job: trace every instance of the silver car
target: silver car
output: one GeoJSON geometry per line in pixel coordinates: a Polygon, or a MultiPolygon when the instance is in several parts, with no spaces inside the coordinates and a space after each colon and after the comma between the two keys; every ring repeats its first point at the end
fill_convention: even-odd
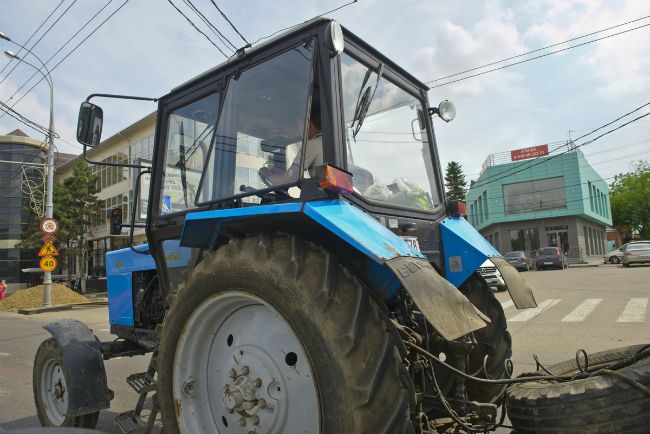
{"type": "Polygon", "coordinates": [[[628,267],[632,264],[641,263],[650,263],[650,243],[644,243],[634,242],[636,243],[631,243],[621,248],[623,251],[623,258],[622,262],[624,267],[628,267]]]}

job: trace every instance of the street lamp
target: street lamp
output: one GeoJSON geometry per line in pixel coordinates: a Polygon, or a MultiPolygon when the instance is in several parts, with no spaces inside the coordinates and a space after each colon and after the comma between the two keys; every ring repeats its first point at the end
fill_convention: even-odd
{"type": "MultiPolygon", "coordinates": [[[[36,69],[44,77],[50,88],[50,115],[48,133],[47,176],[45,214],[46,218],[53,218],[53,185],[54,161],[54,87],[50,71],[42,60],[28,48],[16,42],[12,41],[10,37],[0,31],[0,38],[13,44],[25,50],[38,60],[47,73],[47,75],[39,68],[10,51],[6,50],[4,54],[9,57],[24,63],[36,69]]],[[[52,285],[51,272],[44,272],[43,287],[43,306],[48,307],[52,305],[52,285]]]]}

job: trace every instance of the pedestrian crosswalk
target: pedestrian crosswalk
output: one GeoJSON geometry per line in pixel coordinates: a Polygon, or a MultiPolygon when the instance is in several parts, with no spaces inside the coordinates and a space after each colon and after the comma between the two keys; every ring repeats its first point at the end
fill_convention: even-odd
{"type": "Polygon", "coordinates": [[[512,300],[508,300],[501,303],[509,323],[526,322],[538,317],[543,317],[556,309],[562,309],[559,321],[565,323],[582,322],[591,319],[601,320],[604,316],[611,317],[611,320],[620,323],[646,323],[648,306],[648,298],[630,298],[623,301],[613,299],[609,300],[600,298],[589,298],[581,301],[557,299],[550,298],[539,302],[537,307],[519,310],[515,309],[512,300]],[[622,309],[622,311],[611,314],[611,309],[622,309]]]}

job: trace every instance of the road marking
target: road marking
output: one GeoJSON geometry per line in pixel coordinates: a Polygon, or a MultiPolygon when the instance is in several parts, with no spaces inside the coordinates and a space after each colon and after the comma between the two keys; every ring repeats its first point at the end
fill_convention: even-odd
{"type": "Polygon", "coordinates": [[[524,322],[529,320],[535,317],[542,312],[550,308],[559,303],[562,299],[548,299],[540,303],[539,303],[537,308],[531,308],[527,309],[516,315],[508,320],[508,322],[524,322]]]}
{"type": "Polygon", "coordinates": [[[644,322],[645,320],[646,313],[648,301],[648,298],[630,298],[624,310],[621,314],[617,320],[617,322],[644,322]]]}
{"type": "Polygon", "coordinates": [[[564,317],[561,321],[564,322],[581,322],[601,303],[603,299],[586,299],[586,300],[564,317]]]}
{"type": "Polygon", "coordinates": [[[508,301],[501,303],[502,307],[504,310],[509,308],[513,306],[514,306],[514,302],[512,300],[508,300],[508,301]]]}
{"type": "Polygon", "coordinates": [[[4,357],[9,356],[12,354],[4,352],[0,352],[0,356],[6,356],[4,357]]]}

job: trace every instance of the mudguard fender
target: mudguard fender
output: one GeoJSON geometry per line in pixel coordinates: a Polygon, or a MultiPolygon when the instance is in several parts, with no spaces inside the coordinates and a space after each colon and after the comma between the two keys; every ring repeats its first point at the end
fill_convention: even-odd
{"type": "Polygon", "coordinates": [[[63,359],[63,365],[68,391],[68,412],[76,416],[81,415],[108,408],[113,397],[113,392],[108,388],[106,374],[99,342],[90,329],[80,321],[68,319],[56,320],[42,327],[51,333],[59,348],[63,359]]]}
{"type": "Polygon", "coordinates": [[[486,259],[490,259],[501,273],[514,304],[518,309],[538,307],[537,306],[532,290],[526,283],[517,270],[504,259],[501,255],[481,234],[462,217],[448,217],[441,222],[441,229],[444,254],[446,277],[454,286],[459,287],[475,272],[486,259]]]}

